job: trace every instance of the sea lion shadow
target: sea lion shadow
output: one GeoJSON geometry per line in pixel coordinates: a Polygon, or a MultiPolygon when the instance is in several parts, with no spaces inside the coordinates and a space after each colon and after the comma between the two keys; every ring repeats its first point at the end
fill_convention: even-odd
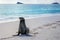
{"type": "Polygon", "coordinates": [[[21,37],[32,37],[33,35],[28,34],[24,34],[22,35],[13,35],[13,37],[18,37],[16,36],[21,37]]]}
{"type": "Polygon", "coordinates": [[[19,35],[19,37],[32,37],[34,35],[28,35],[22,34],[24,35],[19,35]]]}

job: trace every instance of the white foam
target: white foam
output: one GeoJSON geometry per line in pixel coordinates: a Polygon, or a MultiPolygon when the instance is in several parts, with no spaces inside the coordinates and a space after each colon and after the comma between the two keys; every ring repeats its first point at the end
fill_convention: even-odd
{"type": "MultiPolygon", "coordinates": [[[[60,15],[60,14],[38,14],[40,15],[36,14],[38,15],[29,15],[21,16],[20,17],[24,17],[25,19],[29,19],[41,17],[47,17],[51,16],[60,15]]],[[[7,16],[9,17],[5,16],[7,17],[0,18],[0,23],[10,22],[19,20],[19,17],[19,16],[7,16]]]]}

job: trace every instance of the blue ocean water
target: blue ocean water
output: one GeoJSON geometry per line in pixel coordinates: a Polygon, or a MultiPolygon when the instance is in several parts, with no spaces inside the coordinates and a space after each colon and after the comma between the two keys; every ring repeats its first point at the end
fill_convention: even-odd
{"type": "Polygon", "coordinates": [[[33,17],[40,15],[41,17],[41,14],[48,14],[46,15],[50,14],[54,14],[52,15],[56,14],[60,14],[60,4],[0,4],[0,19],[8,18],[6,19],[11,18],[12,19],[16,17],[31,17],[35,16],[33,17]]]}

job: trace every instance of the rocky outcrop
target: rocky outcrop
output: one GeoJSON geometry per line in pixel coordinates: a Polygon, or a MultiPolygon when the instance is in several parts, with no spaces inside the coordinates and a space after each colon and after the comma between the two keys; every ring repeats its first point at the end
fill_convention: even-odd
{"type": "Polygon", "coordinates": [[[18,2],[16,3],[18,4],[22,4],[24,3],[18,2]]]}
{"type": "Polygon", "coordinates": [[[51,3],[54,4],[60,4],[57,2],[53,2],[55,3],[51,3]]]}

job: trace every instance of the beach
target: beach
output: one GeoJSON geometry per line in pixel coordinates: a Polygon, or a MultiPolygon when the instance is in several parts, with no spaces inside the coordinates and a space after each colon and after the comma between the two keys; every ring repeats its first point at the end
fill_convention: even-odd
{"type": "Polygon", "coordinates": [[[59,32],[60,28],[60,15],[54,15],[52,16],[44,17],[40,17],[31,19],[27,19],[25,20],[26,24],[26,26],[30,29],[30,33],[32,36],[33,37],[23,36],[18,36],[14,37],[11,35],[16,35],[18,31],[19,25],[19,20],[12,21],[1,23],[0,24],[0,40],[60,40],[60,30],[59,32]]]}

